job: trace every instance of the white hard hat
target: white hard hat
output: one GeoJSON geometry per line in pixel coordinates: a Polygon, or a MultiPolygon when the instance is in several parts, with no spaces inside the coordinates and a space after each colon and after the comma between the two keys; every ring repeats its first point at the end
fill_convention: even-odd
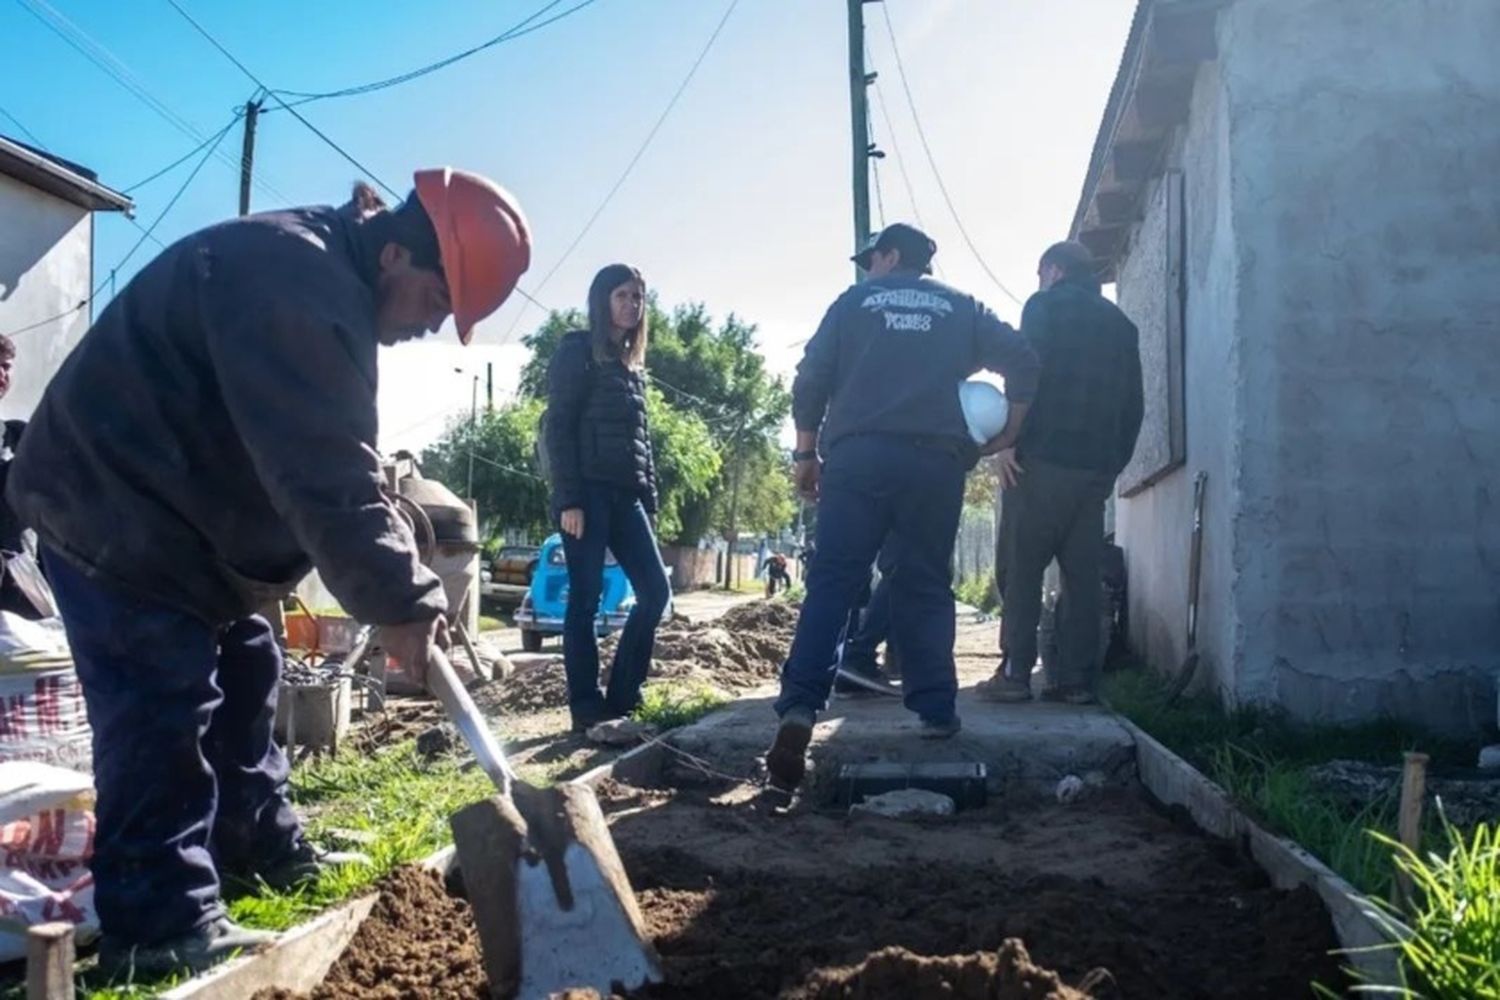
{"type": "Polygon", "coordinates": [[[977,445],[983,445],[999,435],[1006,425],[1009,411],[1008,401],[1002,392],[991,383],[974,380],[966,380],[959,383],[958,390],[960,404],[970,437],[977,445]]]}

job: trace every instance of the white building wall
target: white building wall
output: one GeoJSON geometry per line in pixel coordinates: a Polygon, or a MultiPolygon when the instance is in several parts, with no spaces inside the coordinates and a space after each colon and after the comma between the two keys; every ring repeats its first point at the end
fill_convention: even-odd
{"type": "Polygon", "coordinates": [[[0,403],[0,417],[26,419],[31,415],[49,380],[88,328],[91,316],[90,307],[77,308],[92,292],[92,221],[89,211],[0,174],[0,333],[9,333],[67,312],[66,318],[14,335],[18,352],[10,391],[0,403]]]}

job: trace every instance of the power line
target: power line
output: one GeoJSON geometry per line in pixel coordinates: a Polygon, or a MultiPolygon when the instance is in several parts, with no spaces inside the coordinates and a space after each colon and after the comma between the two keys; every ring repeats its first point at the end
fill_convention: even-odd
{"type": "Polygon", "coordinates": [[[470,456],[476,460],[506,472],[538,482],[546,482],[543,478],[532,473],[509,466],[499,462],[477,452],[472,447],[468,450],[470,456]]]}
{"type": "MultiPolygon", "coordinates": [[[[614,184],[565,251],[536,287],[539,292],[547,285],[582,241],[626,181],[653,141],[691,82],[738,5],[739,0],[730,0],[723,14],[686,75],[614,184]]],[[[524,306],[517,314],[505,336],[508,342],[527,311],[524,306]]]]}
{"type": "MultiPolygon", "coordinates": [[[[55,8],[46,0],[16,0],[25,10],[77,52],[113,79],[124,89],[169,124],[193,140],[204,143],[210,138],[154,95],[134,71],[105,46],[55,8]]],[[[256,177],[255,184],[260,191],[283,203],[290,200],[263,177],[256,177]]],[[[240,162],[221,151],[215,158],[239,175],[240,162]]]]}
{"type": "Polygon", "coordinates": [[[0,106],[0,116],[4,117],[11,122],[26,136],[39,147],[44,150],[48,150],[50,148],[18,119],[10,112],[2,106],[0,106]]]}
{"type": "Polygon", "coordinates": [[[887,4],[881,4],[882,10],[898,72],[918,136],[943,198],[961,235],[974,257],[991,281],[1007,296],[1019,306],[1023,302],[995,274],[986,262],[966,229],[943,180],[920,119],[901,56],[892,21],[887,4]]]}
{"type": "MultiPolygon", "coordinates": [[[[192,149],[175,160],[141,180],[127,187],[120,189],[122,193],[129,193],[147,185],[181,165],[210,144],[218,141],[219,135],[214,135],[205,139],[192,149]]],[[[231,127],[243,116],[243,110],[238,110],[229,123],[231,127]]]]}
{"type": "Polygon", "coordinates": [[[10,337],[36,329],[66,318],[88,307],[112,280],[114,274],[127,263],[148,239],[155,239],[154,231],[172,209],[217,149],[218,145],[233,126],[232,121],[216,135],[212,146],[199,161],[171,198],[148,227],[143,228],[141,237],[110,270],[109,275],[92,290],[88,297],[70,309],[5,334],[10,337]]]}
{"type": "Polygon", "coordinates": [[[531,23],[559,5],[564,0],[551,0],[540,9],[499,35],[461,52],[402,74],[364,84],[326,92],[308,92],[281,90],[275,93],[299,99],[291,102],[291,107],[322,100],[367,94],[406,83],[447,67],[497,45],[522,37],[565,18],[593,4],[598,0],[583,0],[572,7],[536,24],[531,23]]]}

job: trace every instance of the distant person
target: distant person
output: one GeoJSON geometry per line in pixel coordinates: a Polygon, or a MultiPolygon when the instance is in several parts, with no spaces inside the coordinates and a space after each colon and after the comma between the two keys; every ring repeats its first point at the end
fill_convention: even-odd
{"type": "MultiPolygon", "coordinates": [[[[3,421],[3,433],[0,437],[0,552],[19,553],[23,548],[22,536],[25,528],[8,503],[3,498],[6,479],[26,425],[25,421],[13,419],[3,421]]],[[[17,352],[14,342],[8,337],[0,334],[0,399],[4,398],[10,389],[17,352]]]]}
{"type": "Polygon", "coordinates": [[[780,553],[772,553],[766,559],[766,595],[768,599],[774,597],[777,592],[778,588],[789,588],[791,584],[787,557],[780,553]]]}
{"type": "Polygon", "coordinates": [[[880,550],[890,537],[899,548],[900,566],[892,581],[893,628],[903,644],[904,704],[920,718],[923,737],[948,738],[961,729],[955,706],[957,684],[953,653],[955,613],[949,566],[960,518],[965,480],[981,451],[970,439],[959,399],[958,383],[983,367],[1005,375],[1011,403],[1009,423],[986,449],[1008,448],[1016,439],[1035,387],[1039,364],[1025,340],[973,297],[929,277],[936,244],[914,227],[897,223],[884,229],[855,259],[870,277],[838,296],[807,345],[793,385],[793,414],[797,433],[795,477],[802,496],[819,502],[815,559],[810,562],[805,599],[775,707],[781,721],[766,763],[774,786],[788,791],[800,783],[815,716],[829,698],[836,644],[880,550]]]}
{"type": "Polygon", "coordinates": [[[545,440],[552,491],[552,514],[561,528],[569,587],[562,642],[573,730],[581,733],[597,723],[629,715],[637,706],[652,657],[657,627],[670,599],[669,582],[652,527],[657,508],[656,475],[647,422],[644,368],[648,337],[644,279],[636,268],[616,263],[597,272],[588,294],[589,329],[569,332],[559,344],[549,366],[545,440]],[[612,553],[632,585],[637,598],[617,645],[607,689],[601,692],[596,620],[600,602],[606,553],[612,553]]]}
{"type": "Polygon", "coordinates": [[[1105,543],[1104,510],[1118,477],[1131,459],[1142,420],[1143,396],[1137,329],[1120,309],[1101,295],[1093,258],[1082,244],[1067,242],[1052,245],[1041,257],[1038,271],[1041,289],[1024,306],[1021,330],[1043,361],[1036,402],[1015,448],[1001,451],[996,458],[1003,492],[1001,526],[997,543],[997,578],[1003,593],[1001,664],[994,677],[980,685],[980,697],[1005,703],[1031,699],[1031,674],[1037,659],[1043,576],[1054,557],[1060,565],[1062,591],[1057,610],[1057,670],[1043,693],[1046,698],[1077,704],[1093,703],[1099,666],[1100,602],[1105,543]]]}

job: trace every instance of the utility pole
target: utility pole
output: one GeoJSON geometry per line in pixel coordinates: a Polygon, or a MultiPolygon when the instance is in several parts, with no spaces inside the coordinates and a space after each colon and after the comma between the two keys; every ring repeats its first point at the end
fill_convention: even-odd
{"type": "Polygon", "coordinates": [[[472,378],[471,389],[471,418],[469,428],[469,451],[467,485],[467,498],[472,500],[474,496],[474,473],[475,451],[477,444],[477,393],[479,377],[476,373],[472,378]]]}
{"type": "MultiPolygon", "coordinates": [[[[870,236],[870,214],[869,161],[871,154],[868,117],[868,88],[875,78],[875,74],[866,72],[864,57],[865,49],[863,7],[869,0],[848,0],[849,74],[851,109],[854,235],[855,253],[863,249],[870,236]]],[[[856,264],[856,280],[862,280],[865,274],[856,264]]]]}
{"type": "Polygon", "coordinates": [[[255,100],[247,101],[244,110],[244,123],[242,157],[239,196],[239,216],[249,215],[255,139],[255,135],[261,103],[255,100]]]}
{"type": "Polygon", "coordinates": [[[493,362],[486,362],[486,369],[487,407],[487,413],[494,413],[494,393],[493,370],[493,362]]]}

